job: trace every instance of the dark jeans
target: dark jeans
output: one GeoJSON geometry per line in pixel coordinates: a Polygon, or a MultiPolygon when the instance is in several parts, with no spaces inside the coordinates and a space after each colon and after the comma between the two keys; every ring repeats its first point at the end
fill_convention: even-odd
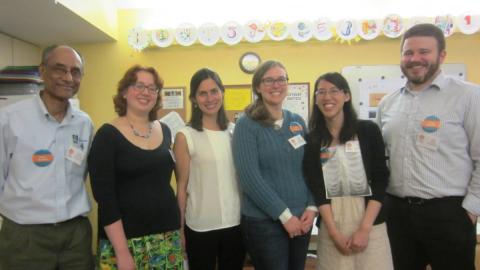
{"type": "Polygon", "coordinates": [[[305,265],[307,251],[310,238],[310,232],[304,235],[290,238],[280,222],[269,219],[261,219],[242,215],[241,223],[242,231],[247,248],[247,250],[252,260],[255,270],[303,270],[305,265]]]}
{"type": "Polygon", "coordinates": [[[236,226],[228,228],[203,232],[197,232],[192,230],[187,226],[185,226],[186,249],[188,258],[189,268],[191,270],[213,270],[217,269],[216,266],[218,263],[218,270],[239,270],[243,269],[245,257],[245,250],[242,239],[240,230],[240,226],[236,226]]]}
{"type": "Polygon", "coordinates": [[[28,270],[32,269],[53,270],[93,270],[94,268],[92,252],[91,248],[92,232],[90,223],[88,219],[84,217],[79,217],[68,221],[56,224],[25,225],[21,225],[4,218],[2,227],[0,231],[0,270],[28,270]]]}
{"type": "Polygon", "coordinates": [[[465,209],[461,206],[463,197],[448,197],[429,200],[409,200],[388,195],[384,203],[387,213],[387,226],[392,252],[395,270],[424,270],[429,263],[433,270],[475,270],[474,264],[476,241],[476,227],[471,221],[465,209]]]}

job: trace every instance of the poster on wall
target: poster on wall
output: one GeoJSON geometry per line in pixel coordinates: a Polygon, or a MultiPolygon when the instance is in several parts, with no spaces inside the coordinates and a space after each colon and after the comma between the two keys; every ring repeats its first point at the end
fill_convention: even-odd
{"type": "Polygon", "coordinates": [[[359,117],[362,119],[369,119],[373,120],[376,119],[377,108],[380,101],[385,95],[397,90],[400,86],[405,84],[405,79],[397,78],[393,78],[388,80],[363,80],[359,87],[359,100],[360,104],[359,109],[359,117]]]}
{"type": "Polygon", "coordinates": [[[183,109],[184,107],[184,94],[183,88],[165,88],[161,90],[162,105],[162,109],[183,109]]]}
{"type": "Polygon", "coordinates": [[[308,119],[309,113],[309,98],[310,94],[309,89],[309,83],[290,83],[288,89],[288,94],[283,103],[283,108],[298,114],[304,119],[305,123],[308,123],[309,117],[308,119]]]}

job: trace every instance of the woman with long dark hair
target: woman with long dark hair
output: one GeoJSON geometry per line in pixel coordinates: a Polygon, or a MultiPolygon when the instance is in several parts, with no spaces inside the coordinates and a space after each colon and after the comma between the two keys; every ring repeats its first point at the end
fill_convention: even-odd
{"type": "Polygon", "coordinates": [[[237,180],[232,157],[231,143],[233,128],[233,124],[228,122],[224,107],[224,87],[218,73],[203,67],[192,76],[190,86],[190,99],[192,106],[192,115],[188,125],[177,133],[174,148],[176,160],[177,197],[181,212],[182,238],[187,254],[190,270],[242,270],[245,254],[240,231],[240,200],[237,180]]]}
{"type": "Polygon", "coordinates": [[[352,104],[351,93],[348,83],[340,73],[325,73],[317,79],[315,85],[315,100],[309,125],[310,131],[307,137],[307,144],[305,148],[304,167],[305,176],[319,208],[321,223],[319,227],[317,270],[347,270],[378,269],[384,270],[393,269],[389,242],[386,230],[385,217],[381,210],[389,174],[386,164],[385,149],[381,133],[377,125],[370,121],[358,120],[352,104]]]}

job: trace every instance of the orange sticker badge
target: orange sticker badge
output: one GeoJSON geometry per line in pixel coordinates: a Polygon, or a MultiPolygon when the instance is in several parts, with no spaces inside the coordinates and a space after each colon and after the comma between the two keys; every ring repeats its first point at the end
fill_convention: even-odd
{"type": "Polygon", "coordinates": [[[441,122],[439,118],[436,116],[432,115],[427,117],[421,122],[421,126],[424,131],[428,133],[432,133],[437,131],[440,127],[441,126],[441,122]]]}
{"type": "Polygon", "coordinates": [[[295,134],[298,134],[302,132],[303,130],[303,129],[302,125],[298,122],[291,122],[289,126],[290,131],[295,134]]]}
{"type": "Polygon", "coordinates": [[[327,147],[322,147],[320,151],[320,160],[322,165],[324,164],[331,158],[332,154],[327,147]]]}
{"type": "Polygon", "coordinates": [[[39,167],[45,167],[51,164],[54,159],[53,155],[52,154],[49,150],[45,149],[43,149],[36,151],[32,156],[32,160],[35,165],[39,167]]]}

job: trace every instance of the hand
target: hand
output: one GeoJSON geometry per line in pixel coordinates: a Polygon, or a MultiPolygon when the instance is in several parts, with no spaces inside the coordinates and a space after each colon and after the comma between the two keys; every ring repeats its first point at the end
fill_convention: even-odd
{"type": "Polygon", "coordinates": [[[295,216],[292,216],[287,222],[283,224],[284,229],[286,230],[289,235],[290,238],[293,238],[302,234],[302,224],[299,219],[295,216]]]}
{"type": "Polygon", "coordinates": [[[334,232],[335,233],[330,234],[330,236],[334,243],[338,251],[342,254],[347,256],[352,254],[352,251],[347,244],[349,239],[343,235],[343,234],[338,231],[334,232]]]}
{"type": "Polygon", "coordinates": [[[365,229],[359,229],[351,236],[347,242],[347,247],[351,250],[356,253],[363,252],[366,248],[368,245],[369,239],[369,235],[370,231],[365,229]]]}
{"type": "Polygon", "coordinates": [[[300,219],[300,221],[302,224],[302,233],[305,234],[309,232],[312,226],[317,213],[314,211],[307,209],[306,209],[302,215],[300,219]]]}
{"type": "Polygon", "coordinates": [[[136,270],[136,268],[134,260],[130,252],[124,252],[126,253],[116,254],[117,265],[117,269],[120,270],[136,270]]]}
{"type": "Polygon", "coordinates": [[[473,214],[468,211],[467,212],[467,213],[473,225],[474,223],[474,226],[477,222],[477,216],[473,214]]]}

